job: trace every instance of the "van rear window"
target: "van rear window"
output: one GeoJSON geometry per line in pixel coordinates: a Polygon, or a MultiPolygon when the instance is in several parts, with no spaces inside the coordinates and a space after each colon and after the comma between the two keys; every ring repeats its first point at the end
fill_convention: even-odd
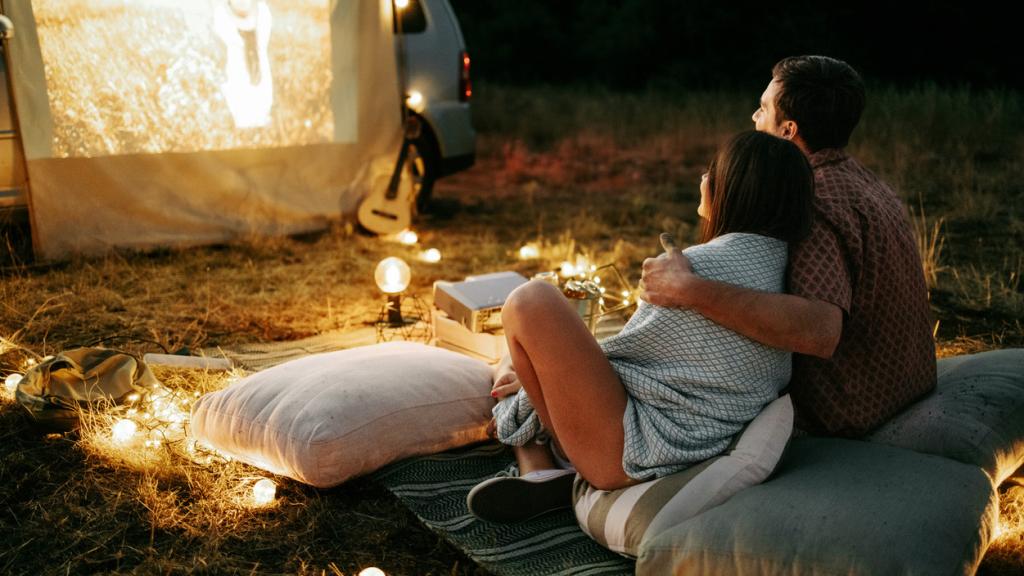
{"type": "MultiPolygon", "coordinates": [[[[426,30],[426,17],[420,0],[408,0],[408,5],[403,9],[399,11],[400,16],[401,32],[404,34],[412,34],[421,33],[426,30]]],[[[393,24],[394,32],[398,33],[398,20],[396,19],[393,24]]]]}

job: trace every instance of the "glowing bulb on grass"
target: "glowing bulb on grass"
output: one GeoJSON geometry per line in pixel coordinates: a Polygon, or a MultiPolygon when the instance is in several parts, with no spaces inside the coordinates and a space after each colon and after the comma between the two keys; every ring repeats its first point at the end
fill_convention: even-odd
{"type": "Polygon", "coordinates": [[[386,294],[397,294],[402,292],[407,288],[411,278],[411,272],[409,267],[402,259],[395,257],[388,257],[381,261],[377,266],[374,275],[375,281],[379,289],[386,294]]]}
{"type": "Polygon", "coordinates": [[[396,239],[401,243],[405,245],[415,245],[418,241],[418,236],[416,232],[407,229],[400,232],[396,235],[396,239]]]}
{"type": "Polygon", "coordinates": [[[111,432],[112,440],[117,444],[128,444],[137,432],[137,425],[135,421],[128,419],[122,419],[113,425],[111,432]]]}
{"type": "Polygon", "coordinates": [[[564,277],[570,277],[576,274],[576,270],[574,265],[568,261],[564,261],[560,266],[560,274],[564,277]]]}
{"type": "Polygon", "coordinates": [[[408,7],[409,3],[409,0],[394,0],[395,7],[399,10],[403,10],[408,7]]]}
{"type": "Polygon", "coordinates": [[[425,262],[431,263],[435,263],[439,262],[442,258],[441,252],[435,248],[430,248],[420,254],[420,259],[425,262]]]}
{"type": "Polygon", "coordinates": [[[4,383],[6,390],[10,393],[15,393],[17,387],[23,378],[22,374],[13,373],[8,375],[5,379],[4,383]]]}
{"type": "Polygon", "coordinates": [[[274,502],[276,494],[276,485],[271,479],[263,478],[254,484],[252,491],[252,498],[254,503],[259,506],[264,506],[274,502]]]}
{"type": "Polygon", "coordinates": [[[382,569],[375,567],[369,567],[362,570],[358,573],[358,576],[386,576],[386,573],[382,569]]]}
{"type": "Polygon", "coordinates": [[[538,247],[532,244],[527,244],[522,246],[519,250],[519,258],[522,260],[538,259],[540,255],[538,247]]]}

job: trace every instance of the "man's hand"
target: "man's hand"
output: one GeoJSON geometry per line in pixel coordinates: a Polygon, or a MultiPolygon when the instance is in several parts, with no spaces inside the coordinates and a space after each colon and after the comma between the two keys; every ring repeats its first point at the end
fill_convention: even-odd
{"type": "Polygon", "coordinates": [[[649,258],[644,261],[642,267],[642,275],[639,287],[639,297],[652,304],[667,307],[682,308],[691,307],[688,298],[688,289],[697,277],[693,274],[691,265],[686,257],[678,250],[674,249],[661,254],[655,258],[649,258]]]}

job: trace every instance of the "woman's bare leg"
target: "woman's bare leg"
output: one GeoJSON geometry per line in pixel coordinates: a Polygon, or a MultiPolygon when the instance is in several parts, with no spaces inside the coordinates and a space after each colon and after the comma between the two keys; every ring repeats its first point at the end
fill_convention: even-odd
{"type": "Polygon", "coordinates": [[[557,468],[553,457],[546,444],[538,444],[534,442],[530,442],[523,446],[513,446],[513,452],[516,458],[520,476],[523,476],[533,471],[553,469],[557,468]]]}
{"type": "Polygon", "coordinates": [[[634,483],[622,469],[624,437],[622,421],[626,404],[626,393],[616,373],[580,317],[557,288],[544,282],[532,281],[516,289],[508,298],[502,311],[502,321],[516,373],[532,402],[543,424],[554,435],[577,470],[586,480],[599,489],[613,489],[634,483]]]}

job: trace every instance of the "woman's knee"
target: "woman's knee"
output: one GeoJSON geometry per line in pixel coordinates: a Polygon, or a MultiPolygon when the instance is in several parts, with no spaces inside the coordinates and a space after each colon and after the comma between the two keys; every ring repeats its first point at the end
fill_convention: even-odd
{"type": "Polygon", "coordinates": [[[506,299],[502,309],[502,321],[506,328],[515,323],[520,319],[548,312],[551,306],[564,305],[565,297],[559,289],[551,284],[538,280],[531,280],[513,290],[506,299]]]}

